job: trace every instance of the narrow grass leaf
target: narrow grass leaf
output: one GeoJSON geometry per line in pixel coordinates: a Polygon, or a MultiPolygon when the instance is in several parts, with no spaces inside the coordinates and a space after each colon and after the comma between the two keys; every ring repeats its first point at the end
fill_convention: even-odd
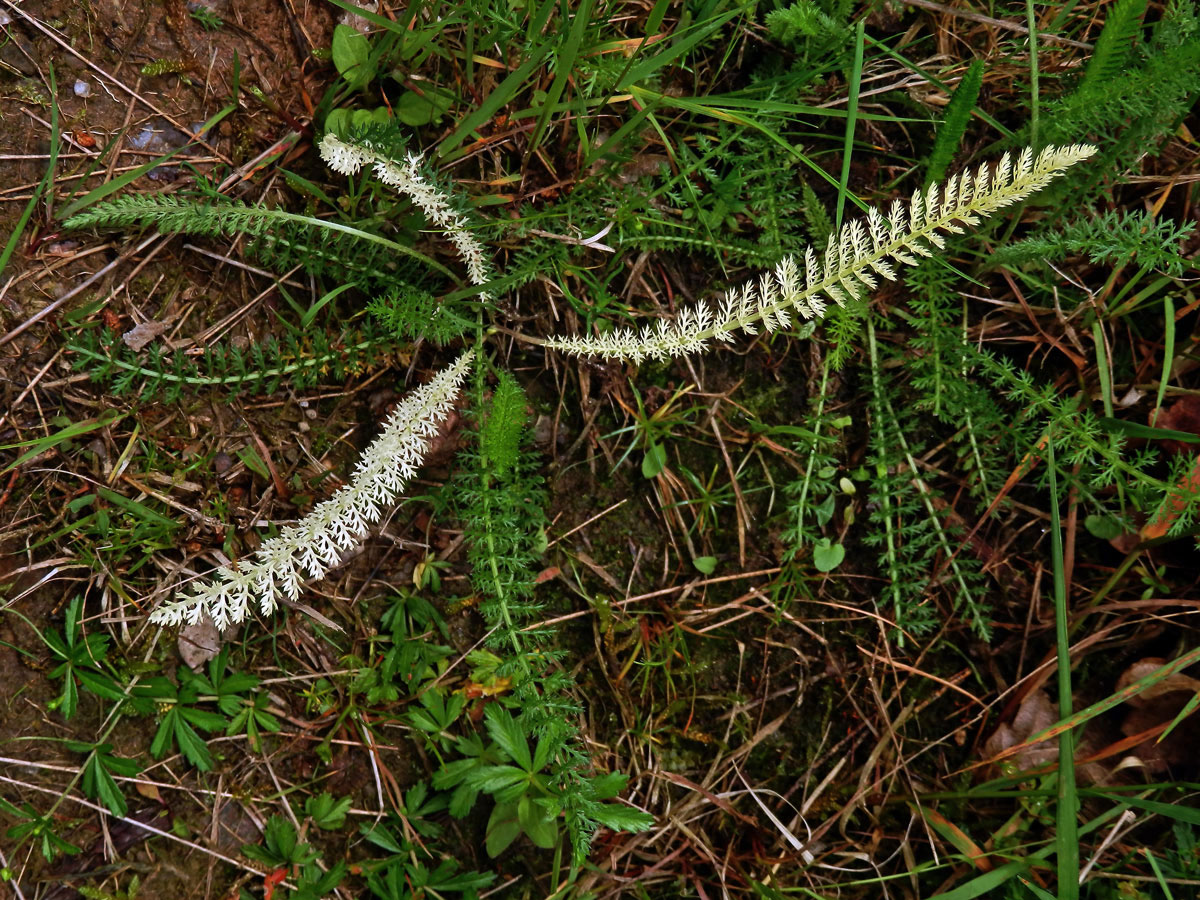
{"type": "Polygon", "coordinates": [[[1019,881],[1040,900],[1059,900],[1054,895],[1025,878],[1021,877],[1019,881]]]}
{"type": "Polygon", "coordinates": [[[60,145],[58,126],[59,108],[57,101],[57,92],[54,68],[51,63],[48,72],[52,101],[51,105],[50,152],[46,170],[17,221],[3,250],[0,254],[0,275],[4,271],[21,238],[23,232],[47,187],[54,179],[60,145]]]}
{"type": "Polygon", "coordinates": [[[985,872],[990,871],[993,867],[986,852],[958,826],[935,810],[923,806],[919,807],[909,803],[910,808],[924,819],[927,823],[975,866],[979,870],[985,872]]]}
{"type": "Polygon", "coordinates": [[[621,79],[613,91],[620,93],[627,90],[632,86],[651,77],[666,65],[673,63],[693,47],[707,38],[730,20],[743,13],[743,9],[738,6],[707,22],[696,23],[693,27],[692,33],[681,36],[660,52],[630,68],[621,79]]]}
{"type": "Polygon", "coordinates": [[[858,105],[862,73],[864,49],[865,20],[860,20],[856,27],[855,50],[849,81],[846,126],[844,138],[841,176],[838,188],[839,193],[836,211],[836,230],[840,231],[842,225],[845,201],[849,191],[848,187],[854,140],[858,116],[858,105]]]}
{"type": "MultiPolygon", "coordinates": [[[[1164,816],[1173,820],[1195,826],[1200,826],[1200,808],[1185,805],[1181,803],[1169,803],[1143,799],[1139,797],[1124,797],[1122,801],[1126,805],[1151,813],[1164,816]]],[[[1080,793],[1086,796],[1107,796],[1104,792],[1087,790],[1080,793]]]]}
{"type": "MultiPolygon", "coordinates": [[[[1080,854],[1077,830],[1079,805],[1074,768],[1074,733],[1069,727],[1059,734],[1058,773],[1058,787],[1055,841],[1059,900],[1076,900],[1079,895],[1079,872],[1080,854]]],[[[1047,442],[1047,466],[1050,490],[1051,544],[1056,632],[1059,712],[1062,718],[1071,717],[1073,700],[1072,693],[1069,627],[1064,560],[1054,440],[1047,442]]]]}
{"type": "Polygon", "coordinates": [[[75,438],[114,424],[124,418],[125,414],[114,410],[108,410],[97,418],[68,426],[53,434],[30,441],[0,446],[1,451],[25,446],[30,448],[16,460],[0,471],[0,475],[5,474],[46,451],[75,438]]]}
{"type": "Polygon", "coordinates": [[[973,898],[989,895],[1013,878],[1029,869],[1024,861],[1013,861],[977,877],[948,891],[934,895],[928,900],[973,900],[973,898]]]}
{"type": "Polygon", "coordinates": [[[572,75],[583,37],[591,22],[595,0],[582,0],[578,8],[571,13],[571,27],[555,59],[555,78],[546,94],[546,98],[526,154],[531,155],[539,146],[547,128],[555,106],[559,101],[572,75]]]}
{"type": "MultiPolygon", "coordinates": [[[[192,146],[193,142],[189,142],[102,184],[74,200],[58,212],[55,217],[60,220],[65,220],[127,186],[180,153],[192,146]]],[[[236,104],[229,104],[207,121],[196,131],[197,136],[205,133],[238,108],[236,104]]]]}
{"type": "Polygon", "coordinates": [[[1156,742],[1161,743],[1174,729],[1181,722],[1193,713],[1200,704],[1200,693],[1195,693],[1180,710],[1166,729],[1159,737],[1156,742]]]}
{"type": "Polygon", "coordinates": [[[988,760],[983,761],[980,765],[994,763],[1017,754],[1030,747],[1057,736],[1065,730],[1075,728],[1140,694],[1174,674],[1200,661],[1200,648],[1196,648],[1164,665],[1150,674],[1102,700],[1040,732],[1018,745],[1007,749],[988,760]]]}
{"type": "Polygon", "coordinates": [[[1155,419],[1163,403],[1167,386],[1171,379],[1174,367],[1176,328],[1174,302],[1169,294],[1164,297],[1164,336],[1163,369],[1158,386],[1154,411],[1155,419]]]}
{"type": "Polygon", "coordinates": [[[1109,417],[1099,419],[1100,428],[1107,432],[1138,439],[1157,439],[1170,440],[1189,443],[1200,443],[1200,434],[1169,429],[1147,426],[1136,423],[1109,417]]]}

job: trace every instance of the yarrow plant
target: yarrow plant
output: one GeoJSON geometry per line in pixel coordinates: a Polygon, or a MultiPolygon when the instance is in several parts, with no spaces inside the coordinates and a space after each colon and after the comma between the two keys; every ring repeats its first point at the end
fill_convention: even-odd
{"type": "Polygon", "coordinates": [[[214,580],[192,588],[185,598],[162,606],[151,614],[150,621],[161,625],[196,624],[207,614],[220,631],[245,619],[254,605],[265,615],[274,611],[282,599],[298,600],[302,578],[319,579],[340,562],[345,552],[354,547],[397,497],[407,481],[413,477],[440,425],[451,409],[474,356],[470,350],[427,384],[415,390],[395,408],[381,433],[365,451],[349,484],[318,506],[297,525],[285,527],[278,536],[267,540],[257,553],[257,560],[219,569],[214,580]]]}
{"type": "MultiPolygon", "coordinates": [[[[630,360],[661,359],[707,349],[710,340],[731,342],[735,331],[773,331],[788,326],[793,313],[810,320],[823,316],[828,300],[842,306],[878,285],[878,277],[896,280],[896,264],[913,265],[944,247],[944,234],[956,234],[994,212],[1027,197],[1097,150],[1089,145],[1047,148],[1035,157],[1028,147],[1014,159],[1006,153],[994,170],[986,165],[914,194],[908,206],[896,201],[886,217],[871,208],[866,219],[849,222],[820,258],[810,246],[801,261],[787,256],[771,271],[729,292],[715,306],[704,302],[683,309],[673,323],[663,320],[640,330],[626,329],[595,337],[559,337],[529,340],[567,353],[630,360]]],[[[427,385],[414,391],[392,414],[382,434],[366,450],[350,483],[300,521],[264,543],[254,561],[219,569],[215,579],[151,613],[151,621],[165,625],[198,622],[207,614],[220,630],[245,619],[255,605],[264,615],[274,611],[281,600],[298,600],[302,577],[320,579],[363,537],[412,476],[459,390],[475,351],[469,351],[427,385]]],[[[445,229],[466,262],[471,280],[480,286],[492,279],[483,247],[469,231],[465,215],[455,210],[447,195],[424,175],[421,155],[410,154],[399,164],[364,139],[350,143],[328,133],[319,145],[323,157],[333,170],[349,176],[370,165],[383,182],[411,196],[433,223],[445,229]]]]}
{"type": "Polygon", "coordinates": [[[594,337],[555,337],[544,342],[545,346],[571,354],[642,362],[645,358],[661,359],[706,350],[711,339],[731,343],[735,330],[755,334],[759,326],[769,332],[789,326],[793,312],[806,320],[822,317],[829,299],[840,306],[879,285],[876,276],[896,280],[895,264],[914,265],[944,246],[943,233],[962,233],[964,225],[975,226],[984,217],[1030,196],[1071,166],[1095,154],[1096,148],[1088,145],[1048,147],[1035,157],[1031,148],[1024,149],[1014,162],[1006,153],[993,171],[984,163],[973,176],[968,171],[914,194],[907,208],[897,199],[886,217],[871,207],[865,220],[847,222],[836,240],[831,240],[821,259],[810,245],[802,261],[786,256],[772,271],[727,292],[715,306],[704,301],[682,309],[675,321],[660,320],[637,331],[628,327],[594,337]]]}
{"type": "MultiPolygon", "coordinates": [[[[434,225],[444,230],[466,264],[469,278],[475,285],[484,285],[493,279],[483,246],[468,229],[468,221],[463,213],[455,209],[448,197],[424,172],[424,160],[422,154],[410,153],[400,162],[391,159],[383,151],[373,148],[367,137],[355,142],[344,141],[328,132],[319,145],[322,158],[331,169],[346,176],[357,174],[362,167],[370,165],[383,183],[409,196],[434,225]]],[[[478,295],[485,301],[493,298],[487,291],[478,295]]]]}

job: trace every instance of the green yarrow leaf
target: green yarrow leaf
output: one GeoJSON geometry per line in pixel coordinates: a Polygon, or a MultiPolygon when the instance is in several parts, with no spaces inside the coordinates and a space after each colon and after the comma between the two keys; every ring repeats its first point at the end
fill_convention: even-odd
{"type": "Polygon", "coordinates": [[[518,458],[519,447],[526,421],[526,399],[523,391],[513,376],[505,371],[501,371],[479,437],[480,451],[485,464],[490,466],[495,474],[502,475],[514,466],[518,458]]]}

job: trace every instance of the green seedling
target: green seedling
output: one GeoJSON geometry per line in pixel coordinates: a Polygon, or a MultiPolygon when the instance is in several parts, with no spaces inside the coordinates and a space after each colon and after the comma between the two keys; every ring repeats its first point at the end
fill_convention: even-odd
{"type": "Polygon", "coordinates": [[[60,710],[66,719],[70,719],[78,709],[80,686],[98,697],[115,702],[123,701],[125,693],[118,684],[115,672],[107,659],[109,640],[107,636],[96,633],[83,635],[81,618],[83,598],[77,595],[67,606],[64,631],[61,635],[54,631],[47,631],[42,638],[60,664],[49,672],[49,678],[62,680],[62,693],[48,704],[48,708],[60,710]]]}

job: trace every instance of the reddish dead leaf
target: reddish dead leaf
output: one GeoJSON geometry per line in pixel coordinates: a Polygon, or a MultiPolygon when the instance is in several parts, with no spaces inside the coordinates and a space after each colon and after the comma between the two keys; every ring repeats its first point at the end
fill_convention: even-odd
{"type": "MultiPolygon", "coordinates": [[[[1157,417],[1152,411],[1149,424],[1157,428],[1191,433],[1200,435],[1200,397],[1189,395],[1158,411],[1157,417]]],[[[1187,453],[1194,452],[1194,445],[1172,440],[1162,440],[1161,445],[1170,453],[1187,453]]]]}
{"type": "Polygon", "coordinates": [[[1188,503],[1189,498],[1200,492],[1200,454],[1195,459],[1191,470],[1175,485],[1151,518],[1141,529],[1140,535],[1143,540],[1152,540],[1165,536],[1188,503]]]}
{"type": "Polygon", "coordinates": [[[511,679],[498,677],[489,680],[487,683],[469,682],[460,690],[468,700],[501,695],[511,689],[511,679]]]}
{"type": "Polygon", "coordinates": [[[286,868],[279,868],[264,876],[264,900],[272,900],[275,889],[286,877],[286,868]]]}
{"type": "Polygon", "coordinates": [[[145,798],[156,802],[162,804],[162,797],[156,785],[139,781],[134,783],[135,791],[140,795],[145,798]]]}

